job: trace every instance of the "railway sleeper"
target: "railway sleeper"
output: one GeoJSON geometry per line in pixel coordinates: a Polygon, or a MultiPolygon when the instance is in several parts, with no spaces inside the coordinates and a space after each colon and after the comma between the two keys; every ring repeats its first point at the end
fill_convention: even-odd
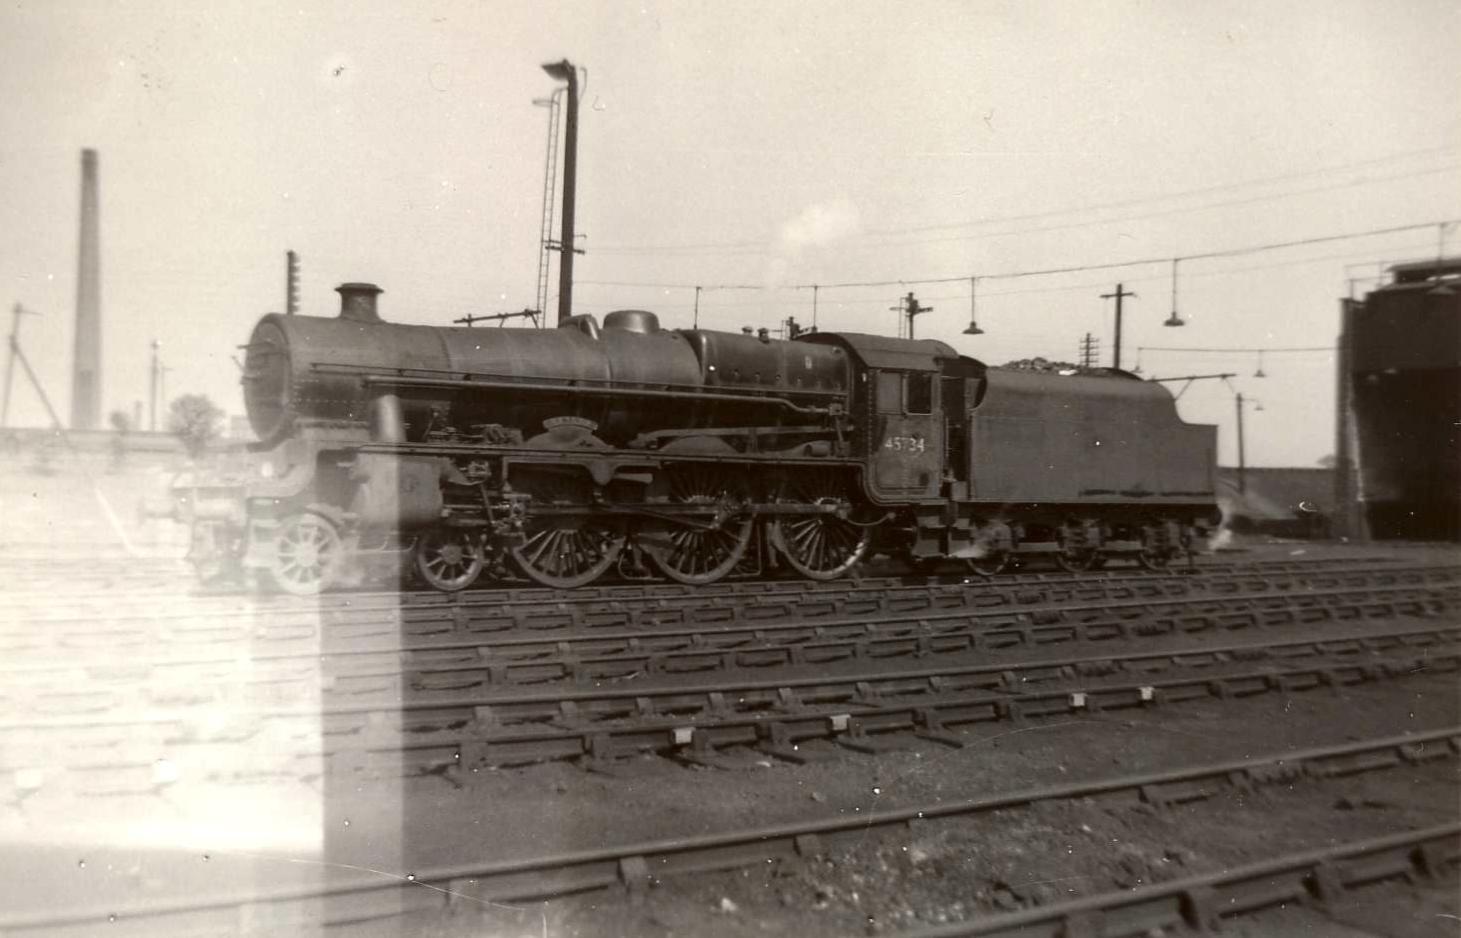
{"type": "Polygon", "coordinates": [[[1157,618],[1141,621],[1133,625],[1131,632],[1137,637],[1155,637],[1172,633],[1177,621],[1157,618]]]}
{"type": "Polygon", "coordinates": [[[903,639],[882,641],[871,641],[854,645],[854,658],[876,660],[885,658],[910,656],[916,653],[919,646],[917,640],[903,639]]]}
{"type": "Polygon", "coordinates": [[[1417,764],[1452,757],[1461,752],[1461,737],[1453,736],[1440,745],[1427,748],[1424,743],[1404,744],[1399,749],[1399,756],[1410,764],[1417,764]]]}
{"type": "Polygon", "coordinates": [[[825,603],[809,604],[803,607],[794,602],[759,602],[741,606],[740,618],[748,622],[763,622],[789,618],[821,618],[836,614],[836,608],[825,603]]]}
{"type": "Polygon", "coordinates": [[[788,726],[781,722],[763,722],[756,725],[757,740],[756,749],[763,753],[784,761],[799,765],[804,765],[814,761],[814,757],[801,752],[798,743],[794,742],[788,726]]]}
{"type": "Polygon", "coordinates": [[[1220,789],[1207,780],[1186,781],[1143,785],[1139,787],[1139,796],[1142,803],[1158,808],[1165,808],[1176,805],[1205,800],[1214,796],[1220,789]]]}
{"type": "Polygon", "coordinates": [[[926,707],[914,710],[914,735],[919,738],[938,743],[953,748],[962,748],[968,744],[964,739],[945,729],[943,717],[937,709],[926,707]]]}
{"type": "MultiPolygon", "coordinates": [[[[1008,648],[1026,646],[1032,643],[1034,639],[1031,630],[1017,629],[1010,629],[973,636],[973,648],[994,651],[1003,650],[1008,648]]],[[[1068,630],[1061,630],[1065,635],[1073,634],[1068,630]]],[[[1057,637],[1051,641],[1060,641],[1057,637]]]]}
{"type": "Polygon", "coordinates": [[[853,721],[852,727],[845,733],[834,736],[832,740],[837,746],[865,755],[877,755],[897,750],[908,748],[908,744],[894,738],[872,737],[858,721],[853,721]]]}
{"type": "Polygon", "coordinates": [[[843,645],[820,645],[816,646],[809,646],[803,650],[803,663],[810,664],[823,664],[854,659],[856,655],[853,648],[843,645]]]}

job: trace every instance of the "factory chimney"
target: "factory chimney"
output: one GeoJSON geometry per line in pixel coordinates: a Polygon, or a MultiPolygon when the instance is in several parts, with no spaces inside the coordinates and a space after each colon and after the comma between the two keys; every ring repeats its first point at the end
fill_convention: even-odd
{"type": "Polygon", "coordinates": [[[82,152],[82,176],[73,377],[70,424],[72,429],[94,430],[99,425],[101,380],[101,351],[99,221],[97,151],[85,148],[82,152]]]}

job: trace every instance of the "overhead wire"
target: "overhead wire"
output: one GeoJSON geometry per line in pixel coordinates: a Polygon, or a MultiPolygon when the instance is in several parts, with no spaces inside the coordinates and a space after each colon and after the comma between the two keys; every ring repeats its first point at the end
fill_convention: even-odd
{"type": "MultiPolygon", "coordinates": [[[[1150,212],[1050,225],[930,239],[906,240],[877,245],[881,247],[972,240],[1083,227],[1269,201],[1344,188],[1449,172],[1461,167],[1461,163],[1454,160],[1443,165],[1367,178],[1347,180],[1303,189],[1252,196],[1200,205],[1182,206],[1150,212]]],[[[939,231],[951,231],[1007,222],[1083,214],[1183,198],[1206,193],[1334,172],[1342,172],[1413,156],[1455,151],[1450,147],[1441,147],[1334,167],[1172,193],[1070,209],[992,217],[973,221],[864,232],[863,237],[880,238],[939,231]]],[[[595,247],[596,254],[631,255],[645,253],[700,253],[710,251],[726,254],[757,254],[772,250],[767,240],[650,245],[610,244],[595,247]]]]}
{"type": "Polygon", "coordinates": [[[1138,351],[1161,352],[1205,353],[1299,353],[1332,352],[1336,350],[1337,346],[1305,347],[1279,347],[1275,346],[1253,347],[1170,347],[1138,346],[1138,351]]]}
{"type": "MultiPolygon", "coordinates": [[[[662,282],[578,280],[577,285],[672,290],[742,290],[788,291],[814,289],[844,289],[967,282],[968,276],[931,279],[908,279],[820,284],[752,285],[747,284],[707,285],[662,282]]],[[[1406,230],[1422,230],[1442,223],[1433,222],[1399,227],[1223,251],[1179,256],[1180,261],[1242,255],[1314,243],[1374,236],[1406,230]]],[[[1357,252],[1348,252],[1218,270],[1184,271],[1184,279],[1226,276],[1246,272],[1325,262],[1357,256],[1357,252]]],[[[1017,278],[1123,267],[1170,263],[1174,258],[1167,257],[1032,271],[984,274],[977,275],[980,280],[1017,278]]],[[[988,291],[980,291],[981,298],[1049,293],[1077,292],[1108,286],[1105,282],[1086,281],[1081,284],[988,291]]],[[[833,298],[828,301],[840,305],[883,304],[886,298],[867,299],[833,298]]],[[[1129,278],[1129,283],[1162,282],[1168,278],[1164,273],[1129,278]]],[[[965,299],[968,293],[928,295],[927,301],[965,299]]],[[[1431,245],[1420,244],[1395,247],[1394,251],[1421,250],[1431,245]]],[[[717,302],[718,306],[757,305],[753,303],[717,302]]]]}

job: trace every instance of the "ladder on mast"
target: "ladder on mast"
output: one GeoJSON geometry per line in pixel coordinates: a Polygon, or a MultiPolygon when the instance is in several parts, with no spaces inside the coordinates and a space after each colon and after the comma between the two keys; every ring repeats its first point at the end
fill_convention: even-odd
{"type": "Polygon", "coordinates": [[[556,247],[552,237],[553,214],[556,190],[560,102],[565,89],[559,88],[545,101],[541,99],[534,102],[548,107],[549,115],[540,237],[540,245],[537,290],[537,309],[541,312],[547,311],[548,287],[550,280],[550,252],[556,247]]]}

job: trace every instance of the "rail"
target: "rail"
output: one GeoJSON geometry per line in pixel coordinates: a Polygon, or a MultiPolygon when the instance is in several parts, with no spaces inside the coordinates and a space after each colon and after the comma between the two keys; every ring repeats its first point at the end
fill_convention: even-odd
{"type": "MultiPolygon", "coordinates": [[[[0,932],[114,926],[131,929],[147,922],[191,926],[197,932],[245,928],[266,921],[276,933],[294,924],[326,925],[388,917],[411,911],[441,911],[463,902],[540,900],[620,885],[636,892],[669,875],[731,869],[778,858],[823,855],[833,846],[937,820],[975,816],[1047,802],[1088,799],[1159,805],[1230,787],[1253,788],[1307,777],[1320,779],[1405,766],[1461,754],[1461,726],[1149,773],[1026,789],[955,802],[947,801],[837,818],[670,839],[502,862],[469,864],[419,871],[407,881],[363,879],[319,889],[297,888],[148,904],[0,915],[0,932]],[[375,916],[370,909],[381,897],[397,899],[375,916]]],[[[919,932],[919,938],[1001,934],[1042,935],[1080,934],[1057,930],[1087,911],[1133,909],[1178,900],[1166,913],[1172,925],[1192,924],[1185,908],[1214,909],[1211,903],[1181,905],[1182,896],[1200,896],[1203,886],[1248,883],[1265,876],[1308,871],[1294,897],[1322,895],[1324,884],[1340,887],[1413,871],[1435,874],[1454,860],[1461,824],[1449,824],[1282,858],[1200,877],[919,932]],[[1340,869],[1327,880],[1313,870],[1321,864],[1347,861],[1397,851],[1401,861],[1368,867],[1368,872],[1340,869]],[[1020,927],[1046,927],[1045,931],[1015,932],[1020,927]]],[[[1245,901],[1228,907],[1234,912],[1252,907],[1245,901]]],[[[1145,933],[1107,930],[1102,935],[1145,933]]]]}

